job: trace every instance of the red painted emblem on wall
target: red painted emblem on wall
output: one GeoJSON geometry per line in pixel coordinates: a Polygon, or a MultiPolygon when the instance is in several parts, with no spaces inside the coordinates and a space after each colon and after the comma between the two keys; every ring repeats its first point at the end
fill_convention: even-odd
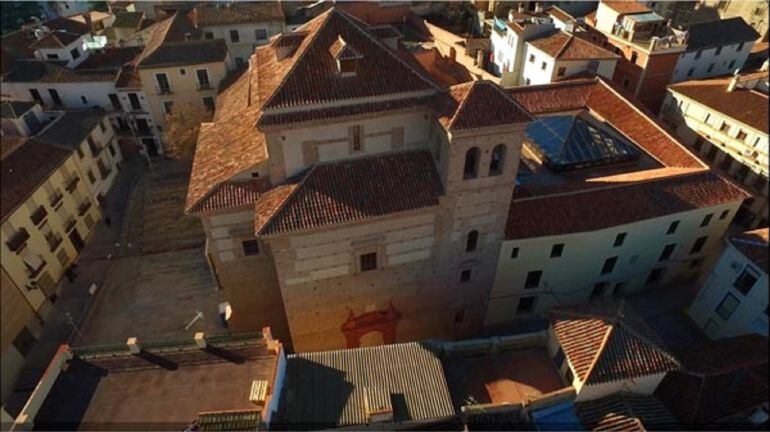
{"type": "Polygon", "coordinates": [[[378,332],[382,334],[383,342],[387,344],[395,343],[396,337],[396,325],[401,315],[395,308],[391,300],[387,310],[369,312],[356,316],[351,308],[349,312],[346,322],[342,324],[341,329],[346,338],[348,348],[355,348],[361,346],[361,338],[365,335],[371,332],[378,332]]]}

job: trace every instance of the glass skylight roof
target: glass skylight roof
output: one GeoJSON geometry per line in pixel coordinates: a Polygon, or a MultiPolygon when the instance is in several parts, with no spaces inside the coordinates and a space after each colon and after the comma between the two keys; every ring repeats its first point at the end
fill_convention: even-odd
{"type": "Polygon", "coordinates": [[[529,141],[535,145],[534,151],[542,157],[546,165],[553,170],[558,171],[570,170],[638,160],[640,156],[640,152],[631,142],[606,128],[602,128],[595,126],[579,116],[570,115],[546,116],[539,118],[528,126],[526,131],[529,141]]]}

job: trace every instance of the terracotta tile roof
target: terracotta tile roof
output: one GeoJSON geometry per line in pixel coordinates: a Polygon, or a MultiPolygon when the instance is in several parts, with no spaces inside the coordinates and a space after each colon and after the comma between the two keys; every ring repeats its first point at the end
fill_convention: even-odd
{"type": "MultiPolygon", "coordinates": [[[[259,50],[261,54],[258,59],[259,77],[259,100],[264,101],[263,109],[294,107],[325,103],[333,101],[411,92],[432,92],[437,90],[436,86],[397,55],[386,45],[366,31],[365,25],[337,8],[333,8],[303,26],[301,30],[308,32],[297,47],[293,55],[279,60],[274,47],[270,45],[259,50]],[[336,63],[329,50],[340,37],[352,48],[363,56],[357,62],[355,76],[342,77],[338,74],[336,63]]],[[[286,38],[278,38],[279,43],[286,38]]]]}
{"type": "Polygon", "coordinates": [[[384,215],[438,205],[438,198],[443,189],[431,154],[426,151],[404,151],[318,164],[309,170],[298,183],[294,180],[289,194],[284,194],[285,200],[269,214],[264,214],[262,203],[257,202],[257,222],[255,229],[258,235],[268,235],[329,226],[348,222],[361,221],[384,215]]]}
{"type": "Polygon", "coordinates": [[[617,59],[619,56],[590,42],[563,31],[558,31],[527,41],[527,42],[547,54],[553,58],[561,60],[579,60],[602,59],[617,59]]]}
{"type": "Polygon", "coordinates": [[[761,228],[730,237],[729,240],[732,245],[758,266],[766,273],[770,273],[770,259],[768,256],[768,228],[761,228]]]}
{"type": "Polygon", "coordinates": [[[723,418],[758,406],[768,401],[767,369],[768,349],[768,338],[757,335],[745,335],[709,342],[699,347],[691,347],[683,352],[681,356],[683,367],[681,371],[668,374],[655,390],[655,396],[673,412],[682,424],[690,428],[699,429],[723,418]]]}
{"type": "Polygon", "coordinates": [[[551,324],[562,348],[577,377],[587,384],[598,384],[621,380],[633,379],[679,369],[678,360],[665,350],[656,335],[648,328],[644,322],[623,306],[605,306],[590,306],[556,310],[552,312],[551,324]]]}
{"type": "Polygon", "coordinates": [[[399,38],[403,36],[396,28],[391,25],[382,25],[368,28],[368,32],[374,36],[381,39],[392,38],[399,38]]]}
{"type": "Polygon", "coordinates": [[[221,39],[207,40],[200,40],[201,33],[184,13],[179,12],[167,19],[153,25],[149,32],[149,37],[144,50],[137,63],[137,67],[144,68],[164,67],[174,65],[197,64],[210,63],[224,61],[227,54],[227,49],[225,41],[221,39]]]}
{"type": "Polygon", "coordinates": [[[582,79],[541,86],[518,87],[507,91],[524,107],[533,115],[581,109],[589,109],[630,139],[651,156],[663,164],[670,167],[705,168],[703,164],[660,126],[648,113],[640,109],[630,100],[625,98],[600,78],[582,79]]]}
{"type": "Polygon", "coordinates": [[[688,28],[687,45],[687,51],[693,51],[717,46],[721,46],[737,44],[743,42],[752,42],[758,39],[760,36],[753,27],[746,23],[742,17],[734,17],[732,18],[720,19],[712,21],[691,24],[688,28]]]}
{"type": "Polygon", "coordinates": [[[634,431],[643,432],[649,430],[677,430],[677,420],[670,411],[654,397],[627,393],[617,393],[603,398],[575,404],[577,414],[586,430],[599,431],[634,431]]]}
{"type": "Polygon", "coordinates": [[[533,120],[529,113],[504,91],[490,81],[480,80],[453,86],[443,95],[437,98],[434,109],[439,120],[448,131],[456,131],[528,122],[533,120]]]}
{"type": "Polygon", "coordinates": [[[332,118],[362,116],[362,115],[369,116],[376,113],[397,111],[415,109],[430,107],[433,102],[433,98],[427,97],[416,97],[418,98],[401,99],[379,102],[366,103],[296,112],[290,112],[274,114],[263,114],[259,121],[260,127],[266,127],[274,125],[285,125],[293,123],[309,122],[314,121],[327,121],[332,118]]]}
{"type": "Polygon", "coordinates": [[[506,240],[517,239],[592,231],[687,211],[697,208],[704,208],[745,199],[751,195],[729,181],[710,171],[706,170],[647,181],[635,181],[601,184],[573,193],[514,199],[511,204],[506,230],[506,240]]]}
{"type": "Polygon", "coordinates": [[[64,31],[52,31],[30,45],[30,48],[34,50],[41,49],[52,49],[63,48],[79,39],[83,35],[64,31]]]}
{"type": "Polygon", "coordinates": [[[551,6],[545,9],[545,11],[547,14],[558,20],[563,22],[567,22],[575,18],[567,12],[557,6],[551,6]]]}
{"type": "MultiPolygon", "coordinates": [[[[24,144],[16,143],[16,148],[2,159],[0,163],[2,191],[2,198],[0,202],[0,220],[4,220],[35,191],[39,188],[46,179],[71,155],[72,151],[40,142],[30,138],[24,144]]],[[[3,136],[0,140],[5,141],[7,137],[3,136]]],[[[4,141],[3,148],[8,145],[4,141]]]]}
{"type": "Polygon", "coordinates": [[[91,54],[77,66],[76,70],[100,69],[111,68],[118,69],[129,63],[134,62],[142,52],[142,47],[127,47],[113,48],[112,47],[91,54]]]}
{"type": "Polygon", "coordinates": [[[107,82],[114,81],[119,73],[119,69],[70,69],[61,64],[49,61],[44,61],[19,59],[14,61],[10,66],[7,75],[3,77],[3,82],[18,82],[61,83],[98,82],[107,82]]]}
{"type": "Polygon", "coordinates": [[[195,24],[200,27],[267,22],[278,21],[283,22],[285,18],[281,4],[273,1],[260,1],[256,2],[236,2],[224,4],[208,4],[196,7],[188,14],[195,24]]]}
{"type": "Polygon", "coordinates": [[[742,88],[738,86],[731,92],[726,91],[732,76],[701,80],[693,80],[670,85],[669,90],[678,93],[737,121],[768,134],[768,96],[759,92],[742,88]]]}
{"type": "Polygon", "coordinates": [[[237,208],[247,206],[253,206],[257,201],[270,187],[268,179],[252,179],[254,180],[228,181],[219,184],[203,199],[190,209],[190,213],[206,213],[226,209],[237,208]]]}
{"type": "Polygon", "coordinates": [[[634,0],[618,0],[612,1],[602,0],[601,3],[606,5],[615,11],[621,14],[630,14],[639,13],[649,12],[653,11],[646,6],[634,0]]]}

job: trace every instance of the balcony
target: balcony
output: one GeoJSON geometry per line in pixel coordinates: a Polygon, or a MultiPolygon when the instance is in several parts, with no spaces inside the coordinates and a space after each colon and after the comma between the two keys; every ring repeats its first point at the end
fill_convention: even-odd
{"type": "Polygon", "coordinates": [[[49,203],[52,208],[54,208],[62,202],[63,196],[63,195],[61,191],[57,189],[54,193],[54,194],[49,197],[49,203]]]}
{"type": "Polygon", "coordinates": [[[25,228],[20,228],[6,243],[10,250],[14,252],[18,252],[26,243],[29,238],[29,234],[25,228]]]}
{"type": "Polygon", "coordinates": [[[199,82],[198,81],[197,86],[198,91],[210,90],[214,89],[213,88],[209,82],[199,82]]]}
{"type": "Polygon", "coordinates": [[[89,149],[93,157],[95,158],[99,156],[103,150],[103,147],[95,144],[92,144],[92,142],[89,142],[89,149]]]}
{"type": "Polygon", "coordinates": [[[34,225],[38,225],[45,219],[47,215],[47,211],[43,205],[40,205],[30,216],[30,218],[34,225]]]}
{"type": "Polygon", "coordinates": [[[76,221],[74,217],[70,217],[65,223],[64,225],[65,229],[65,232],[69,233],[75,226],[76,225],[76,221]]]}
{"type": "Polygon", "coordinates": [[[79,216],[83,216],[91,207],[92,205],[91,201],[85,201],[78,206],[78,212],[79,216]]]}
{"type": "Polygon", "coordinates": [[[62,237],[54,233],[51,233],[45,236],[45,237],[48,244],[51,252],[57,251],[56,250],[62,242],[62,237]]]}
{"type": "Polygon", "coordinates": [[[36,267],[38,268],[34,268],[28,264],[26,264],[27,270],[26,268],[27,275],[30,280],[33,280],[37,278],[42,272],[45,268],[46,267],[46,263],[44,260],[40,259],[40,264],[36,267]]]}
{"type": "Polygon", "coordinates": [[[73,175],[66,183],[65,189],[70,193],[73,193],[75,190],[80,180],[80,179],[77,175],[73,175]]]}

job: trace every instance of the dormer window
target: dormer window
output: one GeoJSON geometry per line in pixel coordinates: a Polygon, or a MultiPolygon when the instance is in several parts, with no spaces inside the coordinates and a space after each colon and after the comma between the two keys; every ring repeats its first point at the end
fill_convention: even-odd
{"type": "Polygon", "coordinates": [[[330,54],[336,59],[337,71],[341,76],[353,76],[356,74],[358,61],[362,58],[362,55],[350,45],[340,36],[336,40],[329,49],[330,54]]]}

